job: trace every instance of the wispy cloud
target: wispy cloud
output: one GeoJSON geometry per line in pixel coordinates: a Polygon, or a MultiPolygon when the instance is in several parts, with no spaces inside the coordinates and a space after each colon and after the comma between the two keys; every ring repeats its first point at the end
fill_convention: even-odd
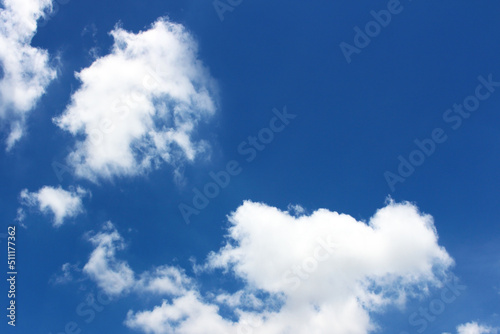
{"type": "Polygon", "coordinates": [[[138,276],[125,260],[120,260],[117,256],[117,252],[125,250],[126,245],[123,238],[111,222],[107,222],[99,233],[88,233],[88,239],[95,247],[88,261],[83,268],[83,272],[96,282],[98,286],[111,296],[118,296],[132,292],[136,292],[140,294],[149,293],[159,295],[168,295],[173,296],[182,295],[188,291],[188,287],[192,284],[191,280],[179,269],[171,266],[161,266],[154,268],[150,271],[146,271],[138,276]]]}
{"type": "Polygon", "coordinates": [[[37,20],[43,16],[45,12],[50,11],[52,7],[52,0],[4,0],[1,4],[5,7],[0,9],[0,62],[2,71],[0,77],[0,119],[10,128],[7,140],[7,150],[10,150],[13,146],[25,133],[25,121],[29,113],[33,109],[51,81],[56,77],[56,70],[50,65],[48,51],[31,46],[31,41],[37,30],[37,20]]]}

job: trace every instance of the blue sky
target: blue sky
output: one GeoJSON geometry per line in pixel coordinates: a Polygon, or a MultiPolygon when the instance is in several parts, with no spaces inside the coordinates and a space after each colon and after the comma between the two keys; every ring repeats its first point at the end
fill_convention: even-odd
{"type": "Polygon", "coordinates": [[[32,333],[448,333],[469,334],[496,333],[499,327],[500,269],[498,223],[500,216],[499,175],[500,65],[498,58],[500,39],[497,2],[442,1],[438,3],[406,0],[307,3],[303,1],[148,1],[4,0],[0,9],[0,56],[1,192],[0,201],[3,277],[7,276],[7,228],[16,225],[16,327],[8,325],[9,285],[2,279],[2,332],[32,333]]]}

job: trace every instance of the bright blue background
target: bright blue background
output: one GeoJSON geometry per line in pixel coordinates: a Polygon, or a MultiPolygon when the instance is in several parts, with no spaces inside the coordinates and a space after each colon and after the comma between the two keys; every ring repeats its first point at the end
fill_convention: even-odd
{"type": "MultiPolygon", "coordinates": [[[[403,11],[347,65],[338,43],[353,43],[355,25],[363,27],[371,19],[370,10],[386,9],[387,1],[244,1],[220,21],[210,1],[84,1],[70,0],[37,33],[32,43],[61,56],[61,72],[28,120],[29,134],[9,153],[1,152],[0,171],[2,175],[0,210],[3,233],[14,220],[21,189],[35,191],[44,185],[83,186],[92,190],[92,199],[84,199],[86,214],[54,230],[49,217],[30,212],[25,222],[29,229],[18,229],[18,333],[60,333],[68,321],[76,321],[84,333],[130,333],[123,323],[127,311],[153,307],[159,300],[146,300],[134,295],[110,304],[88,324],[74,312],[87,293],[97,290],[90,280],[55,286],[48,282],[65,262],[85,264],[93,247],[81,236],[88,230],[98,230],[104,222],[111,219],[130,246],[118,256],[128,260],[137,274],[160,264],[178,264],[191,272],[190,256],[201,262],[210,251],[220,248],[227,224],[226,216],[247,198],[285,209],[289,203],[299,203],[310,211],[323,207],[367,220],[387,197],[415,202],[422,210],[434,216],[441,243],[457,262],[454,272],[468,288],[428,329],[429,333],[453,332],[456,325],[475,319],[500,326],[498,285],[500,274],[498,223],[500,218],[499,169],[500,88],[455,132],[441,119],[445,110],[474,92],[479,74],[500,81],[500,26],[498,1],[402,1],[403,11]],[[136,32],[147,27],[162,14],[186,26],[199,42],[200,56],[220,85],[220,109],[214,119],[199,131],[212,145],[212,160],[185,166],[186,185],[180,187],[173,182],[172,168],[166,165],[146,177],[103,182],[98,186],[65,174],[60,182],[52,168],[53,161],[63,162],[73,139],[50,122],[52,117],[60,114],[79,85],[72,74],[93,63],[88,50],[98,46],[101,55],[107,54],[113,39],[107,34],[119,21],[125,29],[136,32]],[[187,226],[176,206],[192,201],[192,187],[201,188],[209,179],[208,172],[221,170],[231,158],[242,162],[243,171],[187,226]],[[443,127],[449,139],[392,193],[384,178],[384,171],[396,172],[399,154],[407,157],[414,148],[413,140],[427,138],[435,127],[443,127]],[[285,104],[289,112],[299,116],[249,164],[236,151],[238,144],[269,124],[273,106],[281,110],[285,104]],[[97,30],[96,36],[81,31],[92,24],[97,30]]],[[[385,333],[416,332],[408,323],[408,315],[440,294],[437,289],[427,300],[410,302],[406,311],[393,310],[377,318],[385,333]]],[[[233,286],[235,282],[203,277],[204,288],[233,286]]],[[[0,291],[7,292],[6,281],[2,280],[0,291]]],[[[2,306],[8,300],[1,292],[2,306]]],[[[2,331],[6,321],[2,310],[2,331]]]]}

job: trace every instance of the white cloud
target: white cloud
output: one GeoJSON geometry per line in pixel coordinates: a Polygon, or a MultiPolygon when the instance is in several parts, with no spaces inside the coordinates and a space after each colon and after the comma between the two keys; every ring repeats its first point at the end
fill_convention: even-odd
{"type": "Polygon", "coordinates": [[[206,143],[192,139],[198,122],[215,113],[214,81],[197,56],[197,44],[182,25],[173,23],[161,18],[148,30],[134,34],[117,27],[111,33],[114,43],[111,53],[98,59],[89,67],[76,74],[82,85],[72,96],[71,101],[62,115],[54,120],[57,125],[73,134],[77,140],[75,149],[68,158],[77,175],[97,182],[98,178],[111,178],[115,176],[128,176],[146,173],[164,161],[177,166],[182,159],[193,160],[198,154],[206,149],[206,143]]]}
{"type": "Polygon", "coordinates": [[[25,218],[26,218],[26,214],[23,208],[18,208],[17,210],[17,214],[15,220],[17,222],[21,224],[22,224],[25,218]]]}
{"type": "Polygon", "coordinates": [[[175,295],[181,295],[187,292],[186,288],[192,284],[190,279],[185,274],[174,267],[166,266],[156,267],[152,272],[146,272],[142,274],[140,279],[136,283],[135,289],[140,292],[147,291],[158,294],[175,295]]]}
{"type": "Polygon", "coordinates": [[[293,214],[295,216],[299,216],[305,213],[305,209],[300,205],[296,204],[296,205],[289,204],[287,208],[289,213],[293,214]]]}
{"type": "Polygon", "coordinates": [[[497,333],[497,329],[491,327],[480,325],[476,322],[471,322],[457,326],[457,333],[460,334],[482,334],[497,333]]]}
{"type": "Polygon", "coordinates": [[[39,99],[45,92],[47,86],[56,76],[56,71],[49,63],[48,51],[31,46],[31,41],[37,30],[37,20],[47,11],[52,9],[52,0],[3,0],[2,3],[4,8],[0,9],[0,62],[3,73],[0,77],[0,119],[10,127],[10,133],[7,139],[7,149],[9,150],[24,134],[24,124],[28,113],[32,110],[39,99]]]}
{"type": "Polygon", "coordinates": [[[89,236],[88,239],[95,247],[83,269],[83,272],[96,282],[99,287],[111,296],[116,296],[134,291],[140,294],[149,293],[160,295],[166,295],[175,296],[184,294],[188,291],[188,287],[192,284],[190,279],[180,270],[174,267],[168,266],[161,266],[145,272],[137,279],[135,273],[126,261],[117,259],[116,255],[117,251],[123,250],[125,246],[124,240],[111,222],[107,222],[104,226],[102,231],[89,236]]]}
{"type": "Polygon", "coordinates": [[[51,280],[52,283],[57,285],[58,284],[65,284],[72,281],[74,279],[73,274],[73,272],[78,272],[80,271],[78,267],[78,266],[68,263],[64,263],[61,268],[61,273],[54,275],[54,276],[51,280]]]}
{"type": "Polygon", "coordinates": [[[96,246],[88,261],[83,268],[83,272],[90,276],[97,284],[103,290],[110,295],[117,295],[131,288],[135,282],[134,273],[126,262],[117,260],[115,256],[117,250],[122,250],[125,246],[123,238],[116,230],[110,221],[104,227],[103,231],[89,237],[89,241],[96,246]]]}
{"type": "Polygon", "coordinates": [[[219,315],[217,306],[204,303],[198,293],[190,291],[184,295],[174,300],[172,304],[166,302],[150,311],[139,312],[134,314],[130,310],[127,316],[126,325],[132,328],[141,330],[146,333],[179,333],[200,334],[215,333],[219,334],[230,333],[236,333],[236,326],[230,323],[219,315]]]}
{"type": "Polygon", "coordinates": [[[231,294],[225,293],[221,293],[215,296],[215,299],[217,303],[226,305],[233,308],[243,306],[249,306],[252,308],[260,308],[263,306],[263,302],[252,293],[248,291],[240,290],[235,293],[231,294]]]}
{"type": "MultiPolygon", "coordinates": [[[[51,212],[54,216],[53,225],[57,227],[61,226],[66,218],[73,218],[84,212],[82,201],[82,197],[86,196],[89,192],[79,187],[75,190],[67,191],[60,187],[56,188],[48,186],[44,186],[37,192],[30,192],[26,189],[22,190],[20,194],[22,204],[31,207],[37,207],[41,212],[46,213],[51,212]]],[[[18,216],[22,222],[24,218],[24,212],[22,210],[18,210],[18,216]]]]}
{"type": "Polygon", "coordinates": [[[261,304],[250,298],[242,298],[242,291],[233,294],[219,293],[213,298],[204,297],[194,289],[149,311],[129,312],[125,324],[130,327],[148,333],[259,333],[263,334],[286,333],[318,333],[359,334],[373,332],[378,326],[371,319],[371,313],[382,312],[388,304],[402,305],[407,295],[414,296],[425,293],[431,285],[440,286],[453,260],[439,244],[432,217],[421,213],[413,204],[390,202],[373,216],[368,223],[357,221],[350,216],[321,209],[307,216],[296,217],[287,212],[262,204],[247,201],[228,217],[231,224],[227,245],[209,255],[205,268],[209,273],[220,268],[227,274],[233,274],[244,283],[245,291],[250,291],[253,297],[260,296],[261,304]],[[234,310],[234,320],[221,317],[218,309],[221,302],[234,310]]]}

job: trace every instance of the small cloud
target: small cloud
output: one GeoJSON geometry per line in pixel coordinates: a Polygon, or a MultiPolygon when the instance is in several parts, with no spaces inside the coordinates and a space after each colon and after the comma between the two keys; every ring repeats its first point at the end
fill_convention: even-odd
{"type": "MultiPolygon", "coordinates": [[[[41,212],[45,214],[51,213],[53,216],[53,227],[59,227],[63,224],[65,219],[69,218],[73,218],[84,212],[82,202],[82,198],[90,194],[90,192],[79,187],[75,190],[66,191],[60,186],[57,188],[45,186],[36,192],[30,192],[26,189],[22,190],[20,194],[21,202],[25,207],[35,207],[41,212]]],[[[21,207],[18,211],[18,219],[21,223],[25,219],[25,215],[24,211],[21,207]]]]}
{"type": "Polygon", "coordinates": [[[77,267],[79,266],[68,263],[64,263],[61,268],[61,272],[55,275],[54,276],[50,281],[51,283],[55,285],[68,283],[74,280],[73,272],[78,272],[82,271],[77,267]]]}
{"type": "Polygon", "coordinates": [[[457,326],[457,334],[494,334],[498,332],[498,329],[492,327],[481,325],[480,325],[476,322],[471,322],[457,326]]]}
{"type": "Polygon", "coordinates": [[[95,43],[96,41],[96,39],[95,38],[97,34],[98,30],[94,22],[90,24],[86,25],[82,31],[81,34],[82,37],[86,35],[90,35],[95,43]]]}
{"type": "Polygon", "coordinates": [[[115,256],[117,250],[121,250],[125,248],[125,244],[123,239],[111,222],[107,222],[104,226],[102,231],[92,236],[87,237],[89,241],[96,246],[89,259],[83,268],[83,272],[95,281],[100,288],[110,295],[118,295],[132,287],[135,281],[134,273],[126,262],[117,260],[115,256]]]}
{"type": "Polygon", "coordinates": [[[289,204],[287,208],[289,213],[295,216],[299,216],[304,214],[305,213],[305,209],[300,205],[296,204],[295,205],[289,204]]]}
{"type": "Polygon", "coordinates": [[[16,222],[21,223],[23,222],[26,217],[26,214],[23,208],[18,208],[17,210],[17,214],[15,220],[16,222]]]}
{"type": "Polygon", "coordinates": [[[151,271],[146,271],[140,275],[137,280],[135,273],[127,262],[116,257],[117,252],[125,249],[125,243],[123,238],[111,222],[107,222],[100,232],[88,236],[88,240],[96,246],[88,261],[83,268],[83,272],[96,282],[99,287],[109,295],[114,296],[131,292],[137,292],[138,294],[151,293],[158,295],[163,295],[176,296],[185,294],[192,284],[191,279],[188,278],[183,271],[175,267],[165,265],[153,268],[151,271]]]}
{"type": "Polygon", "coordinates": [[[169,266],[160,266],[151,271],[148,271],[142,274],[140,279],[136,283],[135,290],[142,293],[146,291],[154,293],[175,296],[181,295],[187,292],[187,288],[192,284],[191,280],[182,271],[177,268],[169,266]]]}

